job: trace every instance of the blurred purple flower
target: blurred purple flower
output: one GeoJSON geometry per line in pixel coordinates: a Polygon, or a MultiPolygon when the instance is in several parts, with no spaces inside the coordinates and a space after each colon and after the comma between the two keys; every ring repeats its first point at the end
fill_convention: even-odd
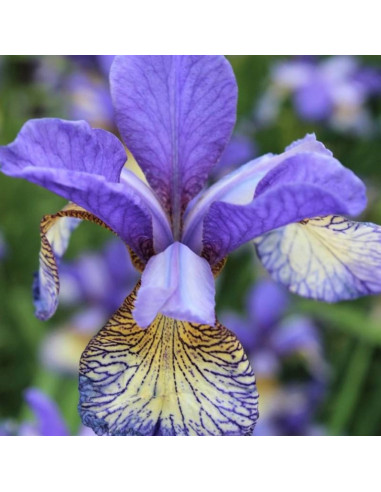
{"type": "Polygon", "coordinates": [[[40,390],[36,388],[30,388],[25,391],[25,400],[28,406],[32,411],[35,418],[35,422],[23,422],[19,428],[19,435],[30,436],[65,436],[69,435],[67,427],[65,422],[56,403],[40,390]]]}
{"type": "Polygon", "coordinates": [[[269,124],[277,118],[281,105],[286,97],[291,96],[296,110],[301,118],[310,121],[324,121],[330,124],[334,129],[344,132],[353,132],[364,135],[369,134],[374,129],[370,114],[365,105],[371,96],[381,93],[381,72],[370,67],[362,67],[356,58],[345,56],[332,56],[321,60],[314,58],[290,60],[279,62],[272,67],[270,87],[263,97],[256,112],[256,118],[259,124],[269,124]]]}
{"type": "Polygon", "coordinates": [[[247,136],[243,134],[237,133],[232,136],[232,137],[223,153],[221,158],[217,163],[209,176],[213,181],[217,181],[225,175],[231,172],[247,162],[257,154],[256,147],[253,141],[247,136]]]}
{"type": "Polygon", "coordinates": [[[254,432],[255,436],[307,436],[324,435],[326,432],[323,426],[316,423],[316,410],[321,403],[325,395],[326,391],[325,385],[321,382],[311,380],[305,383],[292,383],[273,388],[264,395],[264,405],[261,409],[261,419],[259,420],[254,432]]]}
{"type": "Polygon", "coordinates": [[[236,334],[248,354],[257,377],[271,377],[277,374],[282,364],[281,360],[294,355],[302,356],[306,360],[309,370],[314,377],[324,379],[327,367],[324,361],[320,337],[317,329],[308,317],[285,315],[291,302],[290,298],[286,290],[271,280],[262,280],[257,282],[248,294],[246,306],[246,317],[242,317],[230,312],[226,312],[221,315],[221,320],[236,334]]]}
{"type": "Polygon", "coordinates": [[[114,129],[114,113],[107,80],[98,74],[95,74],[82,70],[73,73],[65,79],[64,90],[70,102],[67,111],[69,117],[75,120],[80,120],[84,119],[90,122],[92,126],[101,128],[110,129],[114,129]]]}
{"type": "Polygon", "coordinates": [[[63,263],[60,267],[60,301],[67,305],[85,305],[100,309],[109,316],[121,305],[127,292],[131,291],[140,276],[132,264],[126,246],[119,239],[109,241],[101,252],[90,252],[82,254],[80,258],[71,262],[63,263]]]}
{"type": "Polygon", "coordinates": [[[61,282],[60,295],[61,303],[72,308],[81,308],[78,312],[71,316],[70,320],[47,334],[41,345],[41,358],[43,365],[51,370],[71,374],[77,374],[80,357],[91,338],[107,321],[122,303],[126,295],[134,286],[138,280],[138,273],[132,264],[125,246],[122,242],[115,239],[110,241],[102,251],[84,254],[78,259],[69,263],[63,263],[60,267],[60,278],[61,282]]]}
{"type": "Polygon", "coordinates": [[[70,102],[68,109],[68,115],[71,119],[78,120],[86,120],[94,127],[102,128],[114,131],[115,127],[114,118],[114,111],[111,99],[109,87],[109,74],[114,55],[89,55],[87,56],[74,56],[70,57],[77,66],[75,70],[63,80],[64,90],[70,102]]]}
{"type": "MultiPolygon", "coordinates": [[[[69,430],[58,406],[48,395],[39,389],[31,387],[24,391],[24,399],[27,406],[31,411],[33,415],[33,420],[23,420],[20,424],[10,421],[0,423],[0,435],[7,436],[15,435],[22,436],[69,436],[69,430]]],[[[81,426],[77,435],[88,436],[96,435],[87,427],[81,426]]]]}
{"type": "Polygon", "coordinates": [[[221,318],[235,333],[242,343],[248,355],[256,375],[260,396],[260,418],[253,435],[313,435],[324,432],[315,422],[316,409],[323,399],[327,383],[328,367],[324,359],[322,346],[318,330],[309,318],[287,314],[292,305],[290,297],[284,289],[270,280],[259,280],[248,294],[244,318],[232,312],[223,313],[221,318]],[[308,379],[304,383],[292,381],[281,384],[281,374],[286,359],[295,357],[300,359],[309,371],[308,379]]]}
{"type": "Polygon", "coordinates": [[[1,171],[6,175],[26,179],[66,198],[70,203],[57,214],[45,216],[41,223],[40,269],[34,286],[36,313],[40,319],[48,319],[57,309],[59,288],[58,263],[66,250],[71,233],[81,220],[89,220],[115,232],[129,248],[134,266],[142,272],[141,281],[106,325],[91,341],[83,353],[80,364],[80,412],[83,422],[99,434],[212,435],[251,435],[258,416],[256,387],[254,374],[238,340],[215,319],[215,276],[219,273],[228,254],[253,239],[261,261],[273,277],[299,295],[332,302],[381,292],[381,229],[373,224],[350,221],[338,214],[353,215],[361,212],[366,205],[365,186],[352,172],[342,166],[313,134],[295,142],[279,155],[269,154],[249,162],[205,189],[208,176],[220,157],[230,137],[236,117],[237,89],[233,71],[227,60],[220,56],[116,56],[110,72],[111,91],[117,124],[124,142],[144,172],[149,186],[125,168],[126,154],[123,144],[111,133],[90,127],[87,123],[51,119],[31,120],[25,124],[14,142],[0,148],[1,171]]]}
{"type": "MultiPolygon", "coordinates": [[[[0,424],[0,435],[7,436],[13,435],[24,436],[69,436],[69,431],[60,410],[55,402],[44,392],[37,388],[28,388],[24,393],[24,398],[26,404],[33,414],[34,420],[30,421],[26,420],[22,422],[18,426],[15,422],[8,421],[0,424]]],[[[95,434],[87,427],[81,426],[77,434],[83,436],[94,436],[95,434]]]]}

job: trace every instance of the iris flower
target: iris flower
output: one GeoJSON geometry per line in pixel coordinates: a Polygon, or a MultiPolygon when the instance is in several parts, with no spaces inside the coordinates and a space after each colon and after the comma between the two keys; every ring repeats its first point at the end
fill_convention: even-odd
{"type": "Polygon", "coordinates": [[[255,240],[258,253],[264,265],[275,278],[299,294],[327,301],[339,301],[381,291],[381,229],[373,224],[352,222],[344,216],[360,213],[366,205],[365,186],[351,171],[343,167],[312,134],[290,145],[281,155],[266,155],[246,164],[205,190],[204,184],[228,142],[236,118],[237,86],[232,69],[226,58],[218,56],[118,56],[114,60],[110,73],[111,92],[119,131],[125,144],[145,173],[149,186],[124,167],[126,156],[125,147],[114,135],[99,129],[93,129],[84,121],[69,122],[58,119],[36,119],[26,123],[13,143],[0,148],[0,160],[3,174],[28,180],[64,197],[70,202],[61,212],[43,217],[41,224],[40,270],[35,287],[37,314],[42,320],[50,317],[56,309],[59,286],[57,262],[64,252],[71,232],[80,220],[89,220],[114,231],[130,249],[134,264],[142,271],[141,280],[109,321],[90,342],[81,357],[79,383],[80,396],[79,409],[83,422],[98,434],[121,435],[251,435],[258,416],[258,398],[253,371],[238,339],[217,321],[215,314],[215,277],[221,269],[228,254],[247,242],[255,240]]]}
{"type": "Polygon", "coordinates": [[[261,279],[249,290],[246,301],[245,316],[240,316],[231,311],[221,312],[221,320],[236,334],[248,356],[255,371],[257,378],[262,379],[274,378],[280,371],[283,361],[290,357],[298,357],[305,362],[309,373],[317,379],[322,380],[326,378],[328,368],[324,360],[321,341],[317,328],[311,319],[304,316],[286,313],[292,304],[287,291],[280,285],[268,279],[261,279]]]}
{"type": "Polygon", "coordinates": [[[268,279],[261,279],[248,292],[244,317],[228,311],[221,313],[221,319],[239,338],[248,356],[256,375],[260,395],[259,406],[260,417],[254,431],[254,435],[312,435],[324,432],[313,421],[325,395],[328,381],[329,368],[323,356],[323,349],[319,333],[312,320],[303,316],[290,315],[288,312],[292,305],[291,297],[282,286],[268,279]],[[283,367],[287,360],[302,362],[305,370],[303,381],[295,380],[289,374],[285,381],[283,367]]]}
{"type": "Polygon", "coordinates": [[[305,58],[279,62],[272,67],[270,86],[260,102],[256,116],[259,124],[268,124],[276,118],[282,104],[287,96],[291,96],[294,107],[300,117],[304,120],[315,122],[326,122],[337,131],[367,135],[374,130],[370,113],[367,107],[370,99],[381,92],[381,73],[370,67],[360,66],[355,57],[341,56],[334,56],[322,60],[305,58]]]}

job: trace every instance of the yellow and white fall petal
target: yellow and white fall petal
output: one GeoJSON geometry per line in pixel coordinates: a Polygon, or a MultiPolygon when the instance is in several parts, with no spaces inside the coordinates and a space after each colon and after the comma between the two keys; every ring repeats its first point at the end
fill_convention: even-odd
{"type": "Polygon", "coordinates": [[[329,302],[351,299],[361,296],[381,292],[381,227],[371,223],[362,223],[349,220],[341,216],[331,215],[306,220],[271,231],[255,240],[258,255],[264,266],[270,273],[275,280],[284,284],[293,292],[302,296],[329,302]]]}
{"type": "Polygon", "coordinates": [[[151,325],[145,330],[138,326],[131,315],[137,294],[135,289],[107,324],[91,341],[82,356],[80,364],[80,398],[79,409],[83,423],[102,435],[251,435],[258,417],[257,402],[258,398],[253,371],[238,339],[224,327],[218,323],[212,326],[179,321],[159,314],[151,325]]]}

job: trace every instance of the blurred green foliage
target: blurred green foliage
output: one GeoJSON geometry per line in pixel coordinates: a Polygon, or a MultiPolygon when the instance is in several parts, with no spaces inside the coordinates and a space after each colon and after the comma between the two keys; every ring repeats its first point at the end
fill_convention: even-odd
{"type": "MultiPolygon", "coordinates": [[[[22,397],[23,389],[34,384],[45,390],[57,400],[72,432],[76,432],[80,421],[77,412],[77,381],[72,378],[49,373],[39,363],[39,346],[45,334],[69,314],[59,310],[52,320],[44,323],[34,318],[31,288],[33,274],[37,267],[39,246],[39,221],[44,214],[57,212],[64,204],[64,200],[32,184],[0,175],[0,228],[8,245],[8,255],[0,264],[0,419],[9,418],[22,419],[26,414],[22,397]]],[[[331,368],[329,391],[324,405],[319,411],[319,421],[333,434],[380,435],[381,428],[381,296],[333,305],[321,304],[295,297],[292,310],[310,315],[321,329],[327,359],[331,368]]],[[[344,165],[352,169],[369,184],[370,205],[362,219],[381,223],[381,130],[371,139],[339,134],[320,124],[307,123],[300,120],[290,105],[285,105],[274,125],[257,131],[254,127],[252,136],[258,148],[258,154],[282,152],[286,145],[310,132],[314,132],[344,165]]],[[[66,117],[64,95],[35,80],[38,57],[13,57],[0,58],[0,145],[13,140],[23,123],[30,118],[46,116],[66,117]]],[[[256,278],[264,274],[254,256],[253,248],[247,246],[230,257],[218,284],[217,310],[229,308],[243,310],[245,294],[256,278]]],[[[251,118],[253,108],[268,84],[269,69],[276,57],[242,56],[230,56],[239,87],[238,121],[251,118]]],[[[109,237],[107,233],[92,225],[84,224],[74,236],[67,257],[73,257],[85,249],[96,249],[109,237]]],[[[381,122],[381,96],[372,101],[372,112],[375,119],[381,122]]],[[[362,62],[381,68],[381,57],[364,57],[362,62]]],[[[69,61],[58,57],[55,61],[64,72],[69,61]]]]}

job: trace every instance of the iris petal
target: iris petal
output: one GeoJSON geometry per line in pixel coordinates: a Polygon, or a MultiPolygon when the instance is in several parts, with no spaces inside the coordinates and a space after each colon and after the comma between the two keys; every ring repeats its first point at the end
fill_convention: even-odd
{"type": "Polygon", "coordinates": [[[363,295],[373,294],[381,292],[381,275],[379,267],[381,260],[381,227],[370,223],[361,223],[352,221],[340,216],[331,215],[307,220],[272,231],[255,240],[257,251],[264,266],[270,273],[274,279],[284,284],[292,291],[302,296],[330,302],[356,298],[363,295]]]}
{"type": "Polygon", "coordinates": [[[148,262],[142,275],[142,284],[139,291],[134,314],[134,318],[141,327],[147,327],[155,318],[159,312],[170,317],[195,322],[214,324],[215,320],[215,286],[213,274],[207,261],[194,253],[182,243],[175,242],[163,252],[152,257],[148,262]]]}
{"type": "Polygon", "coordinates": [[[64,209],[53,215],[48,215],[44,216],[40,224],[41,246],[39,257],[39,270],[35,278],[33,288],[34,292],[35,314],[39,319],[44,320],[49,319],[56,311],[58,304],[59,285],[58,262],[65,252],[68,245],[71,232],[78,224],[82,220],[90,221],[109,229],[101,220],[75,204],[68,204],[64,209]]]}
{"type": "MultiPolygon", "coordinates": [[[[251,161],[225,176],[189,204],[185,213],[183,242],[196,252],[200,253],[202,249],[202,236],[204,220],[208,213],[213,202],[220,202],[237,205],[246,205],[252,202],[258,185],[266,178],[273,175],[272,170],[282,169],[283,164],[293,157],[301,154],[306,155],[308,160],[312,155],[317,166],[320,158],[326,163],[327,158],[332,158],[332,153],[320,142],[316,138],[314,134],[310,134],[288,146],[282,154],[277,155],[267,154],[251,161]]],[[[299,167],[303,166],[304,162],[299,162],[299,167]]],[[[217,237],[223,232],[219,230],[217,237]]],[[[207,217],[207,227],[210,227],[208,221],[207,217]]],[[[335,162],[333,158],[330,162],[335,162]]]]}
{"type": "Polygon", "coordinates": [[[9,145],[0,147],[0,155],[1,171],[7,175],[24,179],[44,187],[79,205],[98,217],[118,234],[135,252],[144,261],[153,254],[152,214],[147,205],[133,189],[119,182],[121,171],[126,159],[126,154],[120,141],[113,135],[103,130],[92,129],[85,121],[71,122],[48,118],[37,120],[31,120],[24,125],[15,141],[9,145]]]}
{"type": "Polygon", "coordinates": [[[271,230],[310,217],[324,216],[332,213],[353,215],[361,212],[366,204],[365,185],[351,171],[345,168],[333,157],[319,153],[303,152],[289,157],[267,173],[256,187],[254,199],[246,206],[220,202],[213,203],[204,221],[204,234],[203,238],[205,253],[211,262],[219,259],[246,242],[271,230]]]}
{"type": "Polygon", "coordinates": [[[217,322],[215,326],[201,325],[179,321],[159,315],[147,330],[142,330],[135,322],[131,314],[135,297],[134,291],[114,316],[89,344],[82,356],[80,366],[80,398],[79,409],[83,423],[92,428],[97,434],[116,435],[251,435],[258,416],[255,378],[241,345],[234,335],[217,322]]]}
{"type": "Polygon", "coordinates": [[[172,217],[178,215],[192,197],[198,193],[207,179],[209,172],[222,153],[234,126],[236,114],[237,89],[233,71],[228,61],[221,56],[117,56],[111,68],[110,80],[118,127],[127,146],[143,170],[149,183],[157,193],[161,202],[172,217]]]}

